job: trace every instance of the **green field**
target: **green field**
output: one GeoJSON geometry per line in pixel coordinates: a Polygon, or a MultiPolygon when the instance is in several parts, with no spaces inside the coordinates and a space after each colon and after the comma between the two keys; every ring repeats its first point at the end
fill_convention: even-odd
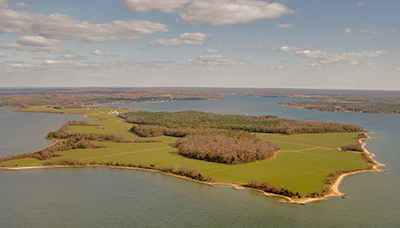
{"type": "MultiPolygon", "coordinates": [[[[289,188],[300,193],[311,193],[322,187],[329,174],[339,169],[347,170],[354,169],[366,169],[368,164],[359,153],[337,151],[333,149],[356,141],[358,133],[328,133],[324,134],[283,135],[273,134],[256,134],[262,139],[278,143],[281,149],[274,159],[239,165],[228,165],[197,160],[184,157],[178,154],[178,149],[173,147],[176,138],[165,136],[151,139],[162,141],[151,143],[124,143],[102,142],[107,148],[95,149],[81,149],[62,152],[64,158],[78,158],[86,162],[123,162],[127,164],[132,163],[149,165],[154,164],[158,167],[178,164],[183,167],[196,168],[218,181],[225,181],[247,183],[253,179],[259,182],[267,181],[285,188],[289,188]]],[[[106,114],[111,108],[102,108],[95,112],[100,113],[105,120],[97,120],[87,121],[91,124],[97,125],[101,127],[89,126],[70,126],[69,132],[79,132],[109,134],[120,134],[130,141],[149,139],[140,137],[130,132],[131,124],[126,123],[121,119],[117,118],[115,114],[106,114]]],[[[22,159],[0,163],[5,166],[14,165],[38,165],[44,162],[34,159],[22,159]]],[[[32,106],[31,110],[36,109],[32,106]]]]}

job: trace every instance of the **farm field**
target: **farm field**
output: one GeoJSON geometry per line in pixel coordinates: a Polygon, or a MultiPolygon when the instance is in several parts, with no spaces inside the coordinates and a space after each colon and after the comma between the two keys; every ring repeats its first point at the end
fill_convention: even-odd
{"type": "MultiPolygon", "coordinates": [[[[96,109],[96,114],[87,115],[91,117],[99,117],[97,113],[101,114],[104,119],[86,121],[96,126],[70,126],[68,133],[76,132],[85,133],[112,134],[121,134],[126,139],[131,141],[156,140],[161,142],[141,143],[130,143],[96,142],[103,144],[107,148],[93,149],[77,149],[62,152],[62,158],[76,158],[89,163],[93,161],[98,163],[107,162],[121,162],[125,163],[153,165],[157,167],[179,165],[183,167],[198,169],[205,174],[211,176],[214,180],[224,182],[234,182],[247,183],[253,180],[260,182],[269,182],[304,194],[311,193],[322,187],[329,174],[340,169],[346,170],[361,169],[366,169],[368,165],[360,153],[334,150],[338,147],[356,142],[358,133],[335,133],[288,135],[257,133],[258,137],[264,140],[278,143],[281,148],[273,159],[238,165],[229,165],[192,159],[178,155],[178,149],[173,146],[177,138],[165,136],[153,138],[141,138],[130,131],[132,124],[126,123],[115,114],[108,114],[109,108],[96,109]]],[[[0,163],[5,166],[16,165],[37,165],[45,162],[35,159],[21,159],[0,163]]],[[[49,160],[61,159],[56,157],[49,160]]],[[[92,114],[94,110],[90,110],[92,114]]]]}

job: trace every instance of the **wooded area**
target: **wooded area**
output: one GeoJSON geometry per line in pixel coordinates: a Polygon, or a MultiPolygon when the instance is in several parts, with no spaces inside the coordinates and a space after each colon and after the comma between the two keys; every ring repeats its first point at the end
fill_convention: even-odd
{"type": "Polygon", "coordinates": [[[190,158],[234,165],[258,161],[272,158],[277,150],[279,150],[278,144],[268,142],[258,139],[254,139],[230,137],[222,135],[212,135],[206,136],[197,135],[193,135],[180,138],[176,141],[175,146],[179,148],[179,154],[190,158]]]}
{"type": "Polygon", "coordinates": [[[256,116],[234,115],[222,115],[197,111],[163,112],[139,111],[121,113],[119,116],[124,119],[129,123],[139,124],[132,130],[143,133],[137,133],[148,137],[154,134],[159,135],[163,135],[164,128],[175,129],[183,134],[178,136],[184,136],[190,133],[191,129],[212,129],[233,130],[237,131],[241,130],[247,132],[270,133],[288,134],[317,133],[340,132],[361,132],[362,128],[356,125],[345,124],[314,121],[302,121],[285,118],[279,118],[275,116],[256,116]],[[147,129],[142,125],[149,125],[153,127],[147,129]]]}

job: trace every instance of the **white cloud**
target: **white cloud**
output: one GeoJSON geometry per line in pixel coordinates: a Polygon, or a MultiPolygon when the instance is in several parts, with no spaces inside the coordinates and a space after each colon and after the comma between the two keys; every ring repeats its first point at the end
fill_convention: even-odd
{"type": "Polygon", "coordinates": [[[36,56],[31,59],[33,59],[40,60],[44,60],[48,58],[37,56],[36,56]]]}
{"type": "Polygon", "coordinates": [[[40,36],[23,36],[18,39],[17,43],[13,44],[2,44],[1,43],[0,48],[9,49],[14,49],[20,51],[41,52],[47,52],[51,54],[67,54],[72,52],[58,45],[63,44],[63,41],[58,40],[54,39],[45,38],[40,36]]]}
{"type": "Polygon", "coordinates": [[[204,43],[201,43],[208,37],[212,36],[213,35],[202,33],[185,33],[180,35],[180,40],[182,40],[184,44],[196,45],[200,45],[204,43]]]}
{"type": "Polygon", "coordinates": [[[8,56],[4,53],[1,53],[0,51],[0,57],[6,57],[8,56]]]}
{"type": "Polygon", "coordinates": [[[119,60],[121,61],[117,61],[114,63],[109,63],[108,66],[113,67],[132,66],[142,66],[145,68],[162,68],[165,67],[159,64],[166,64],[170,65],[176,62],[172,61],[150,61],[140,62],[129,60],[119,60]]]}
{"type": "Polygon", "coordinates": [[[365,3],[363,2],[359,2],[358,1],[357,6],[360,6],[365,3]]]}
{"type": "Polygon", "coordinates": [[[264,69],[266,67],[264,66],[255,66],[256,69],[264,69]]]}
{"type": "Polygon", "coordinates": [[[165,12],[169,13],[173,13],[177,11],[177,9],[182,8],[185,4],[194,1],[192,0],[161,0],[163,1],[157,0],[123,0],[124,5],[130,10],[134,12],[146,12],[152,9],[156,9],[165,12]]]}
{"type": "Polygon", "coordinates": [[[30,71],[34,68],[38,66],[36,65],[29,64],[23,63],[2,63],[4,64],[0,64],[0,69],[4,70],[6,72],[26,71],[30,71]]]}
{"type": "Polygon", "coordinates": [[[50,64],[55,64],[60,63],[53,60],[46,60],[42,63],[43,65],[50,64]]]}
{"type": "Polygon", "coordinates": [[[48,52],[50,54],[67,54],[71,53],[71,51],[67,49],[63,48],[59,46],[43,46],[41,47],[33,47],[29,48],[29,51],[32,52],[48,52]]]}
{"type": "Polygon", "coordinates": [[[181,45],[184,43],[179,39],[173,39],[161,38],[163,39],[159,39],[148,42],[149,45],[162,46],[176,46],[181,45]]]}
{"type": "Polygon", "coordinates": [[[284,67],[282,66],[270,66],[270,69],[284,69],[284,67]]]}
{"type": "Polygon", "coordinates": [[[205,51],[203,52],[205,53],[218,53],[219,51],[215,49],[209,49],[205,51]]]}
{"type": "Polygon", "coordinates": [[[245,49],[262,49],[265,48],[261,45],[252,45],[254,46],[247,45],[245,49]]]}
{"type": "Polygon", "coordinates": [[[130,60],[111,62],[78,62],[74,63],[68,62],[62,62],[51,60],[46,60],[41,63],[37,64],[32,64],[20,61],[9,61],[0,63],[0,71],[9,72],[25,72],[40,71],[51,72],[56,71],[71,72],[75,72],[78,70],[98,70],[110,68],[120,68],[124,66],[132,66],[130,67],[142,66],[138,70],[142,69],[143,70],[147,68],[161,68],[160,64],[171,64],[171,62],[154,61],[140,62],[130,61],[130,60]]]}
{"type": "Polygon", "coordinates": [[[13,44],[0,44],[0,48],[7,49],[14,49],[19,51],[23,51],[28,50],[28,48],[22,45],[15,43],[13,44]]]}
{"type": "Polygon", "coordinates": [[[31,8],[29,7],[31,6],[24,3],[20,2],[16,4],[15,7],[20,8],[31,8]]]}
{"type": "Polygon", "coordinates": [[[181,34],[179,39],[169,39],[163,38],[165,39],[159,39],[148,42],[149,45],[162,46],[176,46],[184,44],[195,45],[202,45],[204,40],[208,37],[212,36],[210,34],[200,33],[183,33],[185,34],[181,34]]]}
{"type": "Polygon", "coordinates": [[[40,71],[44,71],[65,70],[75,70],[72,64],[62,64],[55,61],[49,60],[47,60],[40,64],[31,64],[19,61],[17,62],[6,62],[2,64],[0,64],[0,70],[10,73],[11,72],[25,72],[40,71]]]}
{"type": "Polygon", "coordinates": [[[60,59],[67,60],[87,60],[88,58],[87,56],[79,55],[61,55],[63,56],[59,56],[55,59],[60,60],[60,59]]]}
{"type": "Polygon", "coordinates": [[[370,29],[361,29],[360,31],[361,33],[365,33],[370,31],[370,29]]]}
{"type": "Polygon", "coordinates": [[[120,55],[113,54],[109,52],[102,52],[98,50],[95,50],[92,54],[92,55],[103,56],[107,56],[116,57],[120,55]]]}
{"type": "Polygon", "coordinates": [[[203,71],[214,72],[219,71],[217,69],[207,68],[209,69],[202,68],[199,70],[203,71]]]}
{"type": "Polygon", "coordinates": [[[379,57],[382,55],[390,53],[391,52],[383,51],[377,51],[375,52],[367,51],[355,53],[330,54],[325,52],[319,51],[315,51],[306,50],[302,51],[297,51],[296,54],[305,57],[312,58],[318,61],[320,61],[319,62],[315,64],[311,64],[310,66],[321,66],[327,64],[344,61],[349,63],[353,65],[357,65],[359,62],[364,60],[364,58],[372,58],[379,57]]]}
{"type": "Polygon", "coordinates": [[[388,32],[397,32],[399,30],[395,29],[389,29],[388,32]]]}
{"type": "Polygon", "coordinates": [[[322,67],[323,65],[324,64],[316,63],[310,63],[312,64],[307,64],[304,66],[311,67],[322,67]]]}
{"type": "Polygon", "coordinates": [[[92,24],[86,21],[78,20],[69,15],[57,14],[45,15],[21,11],[15,11],[8,9],[0,9],[0,32],[18,34],[28,34],[35,33],[46,38],[58,39],[77,40],[83,42],[102,42],[109,41],[114,42],[137,39],[143,35],[152,34],[156,32],[165,32],[169,31],[166,25],[159,23],[155,23],[147,21],[134,20],[122,21],[113,21],[109,23],[99,24],[92,24]]]}
{"type": "Polygon", "coordinates": [[[273,49],[271,50],[280,51],[286,52],[295,51],[300,51],[305,49],[306,48],[296,47],[289,47],[286,43],[284,46],[280,47],[277,49],[273,49]]]}
{"type": "Polygon", "coordinates": [[[347,28],[343,31],[346,33],[348,33],[352,32],[351,28],[347,28]]]}
{"type": "Polygon", "coordinates": [[[169,13],[178,13],[181,17],[181,22],[186,23],[193,24],[208,23],[214,25],[221,25],[241,23],[248,23],[257,20],[268,18],[276,18],[286,14],[292,14],[294,11],[279,3],[270,3],[260,0],[190,0],[165,0],[161,1],[157,0],[123,0],[124,5],[130,10],[134,12],[140,11],[145,12],[154,9],[169,13]]]}
{"type": "Polygon", "coordinates": [[[21,45],[38,46],[55,46],[60,45],[64,43],[63,41],[55,39],[46,38],[39,36],[23,36],[18,39],[17,43],[21,45]]]}
{"type": "Polygon", "coordinates": [[[195,59],[187,59],[188,62],[190,62],[194,63],[198,65],[207,66],[217,66],[236,65],[244,65],[248,63],[248,62],[242,59],[238,58],[234,58],[218,55],[214,55],[210,56],[200,56],[195,59]]]}
{"type": "Polygon", "coordinates": [[[221,49],[227,49],[227,47],[223,46],[219,46],[216,48],[221,49]]]}
{"type": "Polygon", "coordinates": [[[397,67],[396,70],[400,70],[400,67],[397,67]]]}
{"type": "Polygon", "coordinates": [[[278,24],[277,27],[282,28],[292,28],[293,26],[293,24],[278,24]]]}
{"type": "Polygon", "coordinates": [[[8,0],[0,0],[0,8],[8,8],[8,6],[11,2],[8,0]]]}
{"type": "Polygon", "coordinates": [[[191,24],[195,24],[208,23],[212,25],[223,25],[241,23],[247,23],[266,18],[277,18],[287,14],[293,14],[294,11],[279,3],[269,3],[259,0],[217,0],[219,1],[211,0],[195,0],[179,13],[181,17],[181,22],[191,24]]]}
{"type": "Polygon", "coordinates": [[[373,33],[376,34],[381,32],[378,30],[374,30],[373,33]]]}

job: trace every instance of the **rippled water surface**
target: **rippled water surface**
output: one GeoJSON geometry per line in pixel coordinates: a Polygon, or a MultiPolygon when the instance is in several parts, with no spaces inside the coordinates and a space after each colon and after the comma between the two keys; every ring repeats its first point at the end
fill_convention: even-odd
{"type": "MultiPolygon", "coordinates": [[[[400,201],[397,195],[400,188],[400,171],[399,167],[400,155],[398,144],[400,137],[400,115],[316,112],[276,105],[275,102],[294,99],[276,98],[262,98],[239,95],[228,95],[226,100],[188,101],[157,103],[120,104],[120,107],[158,111],[199,110],[225,114],[230,113],[252,115],[275,115],[303,120],[314,120],[357,124],[374,133],[375,140],[367,140],[367,149],[376,154],[378,162],[389,164],[384,175],[376,172],[363,173],[346,177],[340,187],[342,191],[350,194],[345,199],[334,197],[322,202],[315,202],[305,206],[280,204],[278,198],[266,197],[249,190],[235,190],[223,185],[213,187],[150,172],[104,168],[62,168],[36,169],[13,171],[0,170],[0,227],[400,227],[400,201]]],[[[49,145],[44,138],[48,131],[54,130],[66,121],[84,117],[49,114],[9,113],[8,109],[0,108],[0,155],[11,154],[15,151],[28,152],[49,145]]]]}

